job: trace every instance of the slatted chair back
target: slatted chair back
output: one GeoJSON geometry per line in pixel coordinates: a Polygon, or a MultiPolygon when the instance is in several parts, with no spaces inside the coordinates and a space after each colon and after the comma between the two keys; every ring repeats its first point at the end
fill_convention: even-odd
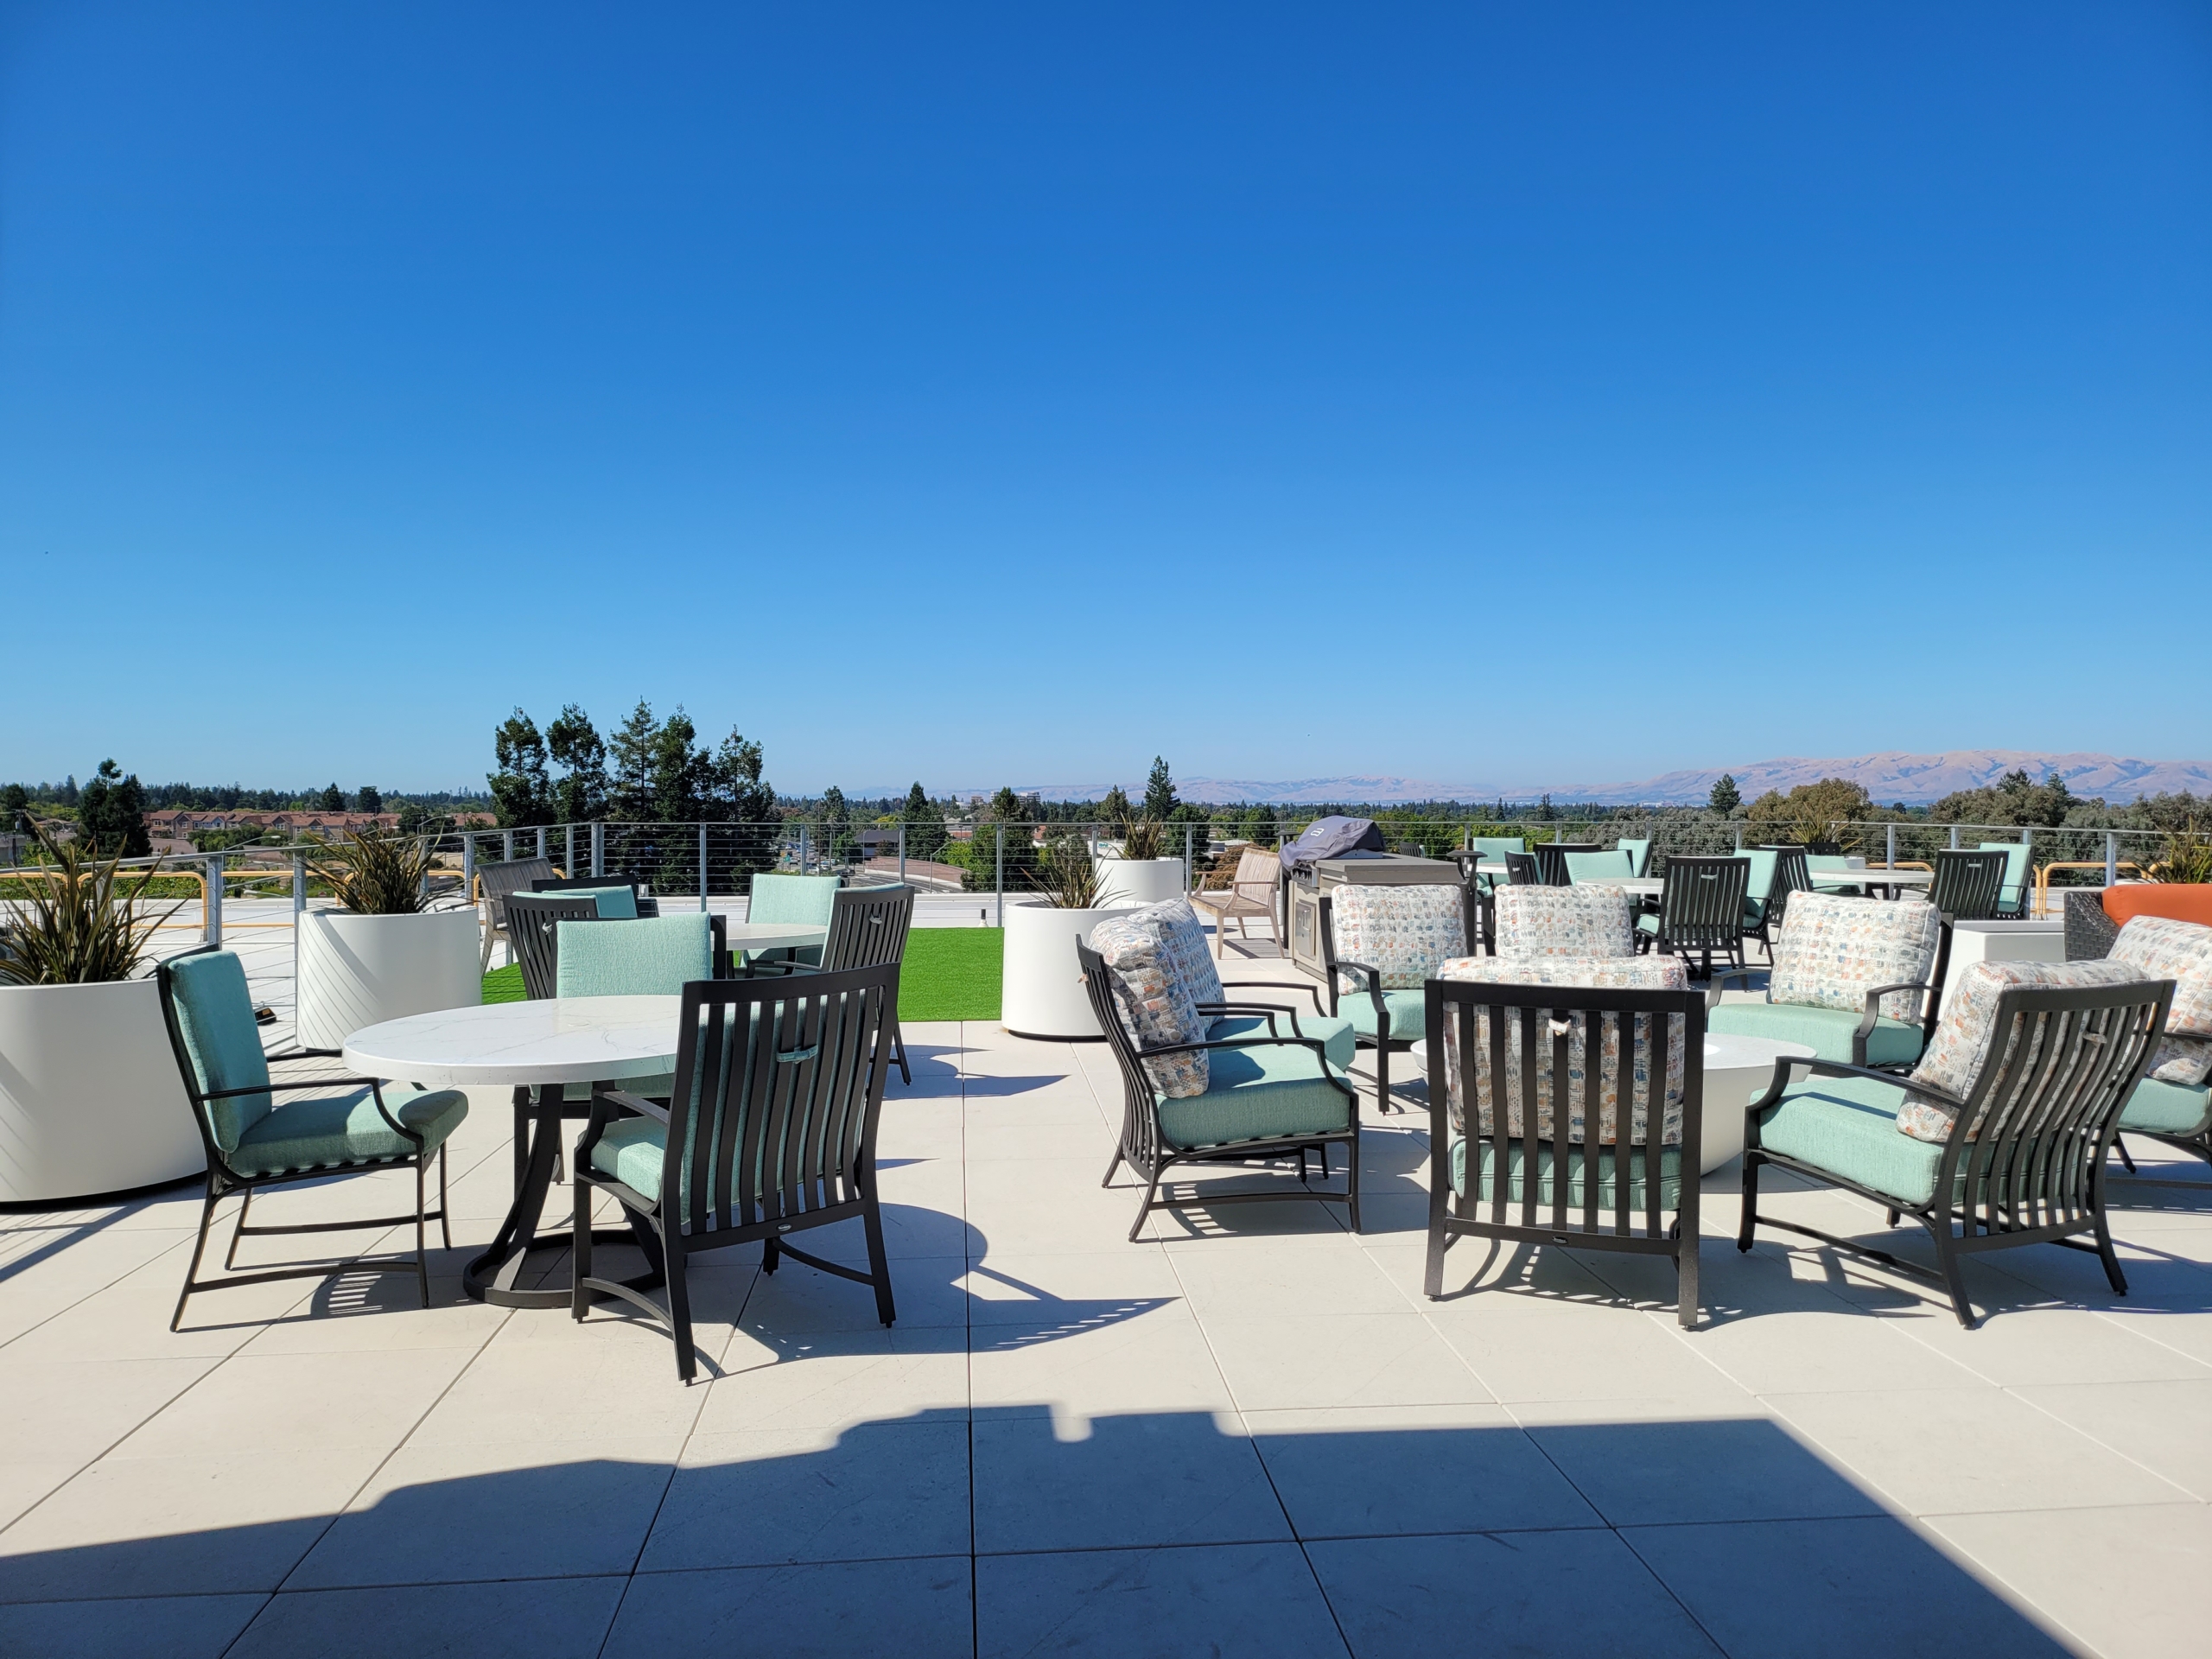
{"type": "Polygon", "coordinates": [[[1604,1239],[1605,1247],[1669,1255],[1680,1267],[1680,1322],[1694,1325],[1698,1308],[1696,1257],[1706,1001],[1696,990],[1490,983],[1440,977],[1426,984],[1433,1161],[1428,1295],[1440,1296],[1443,1253],[1454,1232],[1540,1244],[1604,1239]]]}
{"type": "Polygon", "coordinates": [[[710,1236],[735,1231],[763,1236],[860,1215],[874,1199],[874,1148],[896,1014],[898,969],[888,963],[865,969],[686,985],[683,992],[677,1063],[659,1191],[672,1197],[676,1228],[696,1251],[710,1236]]]}
{"type": "Polygon", "coordinates": [[[475,870],[478,898],[487,906],[488,914],[497,925],[504,925],[504,904],[512,893],[530,890],[535,882],[556,878],[555,868],[548,858],[531,857],[517,860],[477,864],[475,870]]]}
{"type": "Polygon", "coordinates": [[[510,940],[521,969],[527,999],[549,1000],[556,995],[559,922],[599,920],[596,901],[588,895],[514,893],[507,899],[510,940]]]}
{"type": "Polygon", "coordinates": [[[1602,850],[1599,843],[1549,842],[1538,844],[1534,849],[1538,882],[1541,885],[1563,887],[1572,884],[1566,860],[1567,855],[1593,853],[1602,850]]]}
{"type": "Polygon", "coordinates": [[[1813,890],[1806,848],[1802,845],[1783,845],[1770,849],[1776,854],[1774,874],[1768,897],[1767,918],[1771,927],[1781,926],[1791,893],[1813,890]]]}
{"type": "Polygon", "coordinates": [[[1929,898],[1938,912],[1955,922],[1990,920],[1998,918],[2007,859],[2004,851],[1942,849],[1936,853],[1934,874],[1929,898]]]}
{"type": "Polygon", "coordinates": [[[1536,858],[1527,853],[1506,853],[1503,856],[1509,885],[1541,885],[1536,858]]]}
{"type": "Polygon", "coordinates": [[[601,877],[583,876],[541,880],[533,883],[531,891],[541,893],[552,893],[594,892],[628,888],[635,912],[632,917],[608,913],[607,907],[602,907],[601,919],[648,919],[657,918],[660,913],[649,884],[642,877],[613,874],[601,877]]]}
{"type": "Polygon", "coordinates": [[[2022,842],[1981,842],[1976,850],[2000,852],[2006,857],[2006,868],[1998,901],[1997,915],[1999,919],[2022,919],[2026,918],[2028,895],[2032,881],[2030,845],[2022,842]]]}
{"type": "Polygon", "coordinates": [[[829,932],[822,950],[823,970],[834,972],[901,963],[912,918],[916,890],[905,886],[842,887],[834,895],[829,932]]]}
{"type": "Polygon", "coordinates": [[[1738,855],[1712,856],[1677,855],[1669,857],[1665,870],[1656,937],[1657,949],[1679,954],[1699,953],[1709,967],[1711,955],[1718,950],[1736,958],[1740,953],[1745,899],[1751,873],[1749,862],[1738,855]]]}

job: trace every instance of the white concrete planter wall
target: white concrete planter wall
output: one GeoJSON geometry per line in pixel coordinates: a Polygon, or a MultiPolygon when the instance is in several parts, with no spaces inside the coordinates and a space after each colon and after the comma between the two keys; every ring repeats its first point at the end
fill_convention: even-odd
{"type": "Polygon", "coordinates": [[[204,1147],[168,1042],[153,980],[141,979],[112,983],[0,988],[0,1203],[55,1202],[178,1180],[205,1171],[204,1147]]]}
{"type": "Polygon", "coordinates": [[[412,1014],[478,1004],[481,1000],[478,916],[473,909],[391,916],[361,916],[331,909],[302,912],[298,941],[297,1032],[302,1047],[335,1049],[362,1027],[412,1014]]]}
{"type": "Polygon", "coordinates": [[[2010,921],[1972,921],[1955,924],[1939,1012],[1947,1011],[1955,989],[1968,967],[1978,962],[2024,961],[2061,963],[2065,960],[2063,918],[2010,921]]]}
{"type": "Polygon", "coordinates": [[[1110,903],[1152,904],[1184,896],[1184,861],[1179,857],[1137,861],[1103,857],[1096,861],[1100,899],[1110,903]]]}
{"type": "Polygon", "coordinates": [[[1078,942],[1088,944],[1096,923],[1128,906],[1121,904],[1082,910],[1056,908],[1041,903],[1008,903],[1005,908],[1001,1026],[1016,1035],[1051,1039],[1101,1039],[1103,1035],[1092,1014],[1086,990],[1080,980],[1075,947],[1078,942]]]}

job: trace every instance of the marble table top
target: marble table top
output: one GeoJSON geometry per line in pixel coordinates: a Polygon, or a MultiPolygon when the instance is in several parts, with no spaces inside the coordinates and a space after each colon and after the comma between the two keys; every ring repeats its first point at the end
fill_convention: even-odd
{"type": "Polygon", "coordinates": [[[1657,877],[1581,877],[1573,885],[1615,887],[1632,895],[1656,896],[1662,893],[1664,885],[1663,879],[1657,877]]]}
{"type": "Polygon", "coordinates": [[[664,995],[536,1000],[466,1007],[410,1016],[362,1028],[342,1046],[345,1063],[356,1073],[431,1085],[525,1084],[619,1080],[668,1072],[673,1066],[677,1046],[681,998],[664,995]]]}
{"type": "Polygon", "coordinates": [[[824,944],[829,931],[828,926],[769,922],[742,922],[732,920],[726,924],[727,944],[732,950],[759,950],[801,948],[824,944]]]}
{"type": "Polygon", "coordinates": [[[1934,872],[1928,870],[1870,868],[1840,870],[1816,870],[1808,872],[1815,886],[1927,886],[1932,883],[1934,872]]]}

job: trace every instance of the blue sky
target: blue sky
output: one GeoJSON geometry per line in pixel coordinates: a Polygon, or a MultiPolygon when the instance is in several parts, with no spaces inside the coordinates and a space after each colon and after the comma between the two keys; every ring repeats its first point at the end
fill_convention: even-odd
{"type": "Polygon", "coordinates": [[[0,568],[6,572],[0,777],[84,776],[107,753],[149,778],[435,786],[480,779],[500,716],[578,701],[608,726],[640,696],[760,740],[779,787],[1135,779],[1157,751],[1185,774],[1271,778],[1382,772],[1458,781],[1594,782],[1775,755],[1985,747],[2211,754],[2201,645],[2212,484],[2212,9],[2181,4],[1069,7],[10,4],[0,8],[0,568]]]}

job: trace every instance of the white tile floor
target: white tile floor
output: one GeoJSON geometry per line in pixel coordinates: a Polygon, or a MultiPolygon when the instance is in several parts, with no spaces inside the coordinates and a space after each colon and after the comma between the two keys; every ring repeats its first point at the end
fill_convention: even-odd
{"type": "MultiPolygon", "coordinates": [[[[2093,1261],[2052,1249],[2013,1252],[1970,1269],[1986,1322],[1968,1333],[1919,1284],[1774,1242],[1737,1254],[1732,1166],[1707,1183],[1704,1327],[1676,1329],[1667,1268],[1565,1250],[1452,1255],[1452,1300],[1420,1296],[1422,1120],[1367,1115],[1368,1233],[1356,1237],[1323,1205],[1247,1205],[1155,1222],[1131,1245],[1132,1191],[1100,1192],[1120,1089],[1103,1049],[1023,1041],[976,1025],[909,1027],[917,1077],[887,1101],[880,1154],[900,1320],[885,1332],[865,1288],[791,1265],[768,1279],[741,1256],[694,1278],[709,1381],[680,1388],[664,1337],[620,1315],[488,1310],[459,1294],[459,1262],[489,1236],[510,1190],[505,1096],[485,1090],[454,1149],[454,1250],[438,1253],[431,1309],[416,1307],[412,1274],[371,1272],[196,1297],[184,1333],[166,1331],[197,1205],[192,1193],[0,1221],[0,1656],[790,1653],[1421,1655],[2202,1654],[2212,1531],[2212,1190],[2125,1195],[2119,1230],[2135,1294],[2115,1300],[2093,1261]]],[[[393,1198],[363,1177],[274,1200],[302,1215],[378,1214],[393,1198]]],[[[1841,1196],[1792,1192],[1783,1206],[1870,1236],[1882,1215],[1841,1196]]]]}

